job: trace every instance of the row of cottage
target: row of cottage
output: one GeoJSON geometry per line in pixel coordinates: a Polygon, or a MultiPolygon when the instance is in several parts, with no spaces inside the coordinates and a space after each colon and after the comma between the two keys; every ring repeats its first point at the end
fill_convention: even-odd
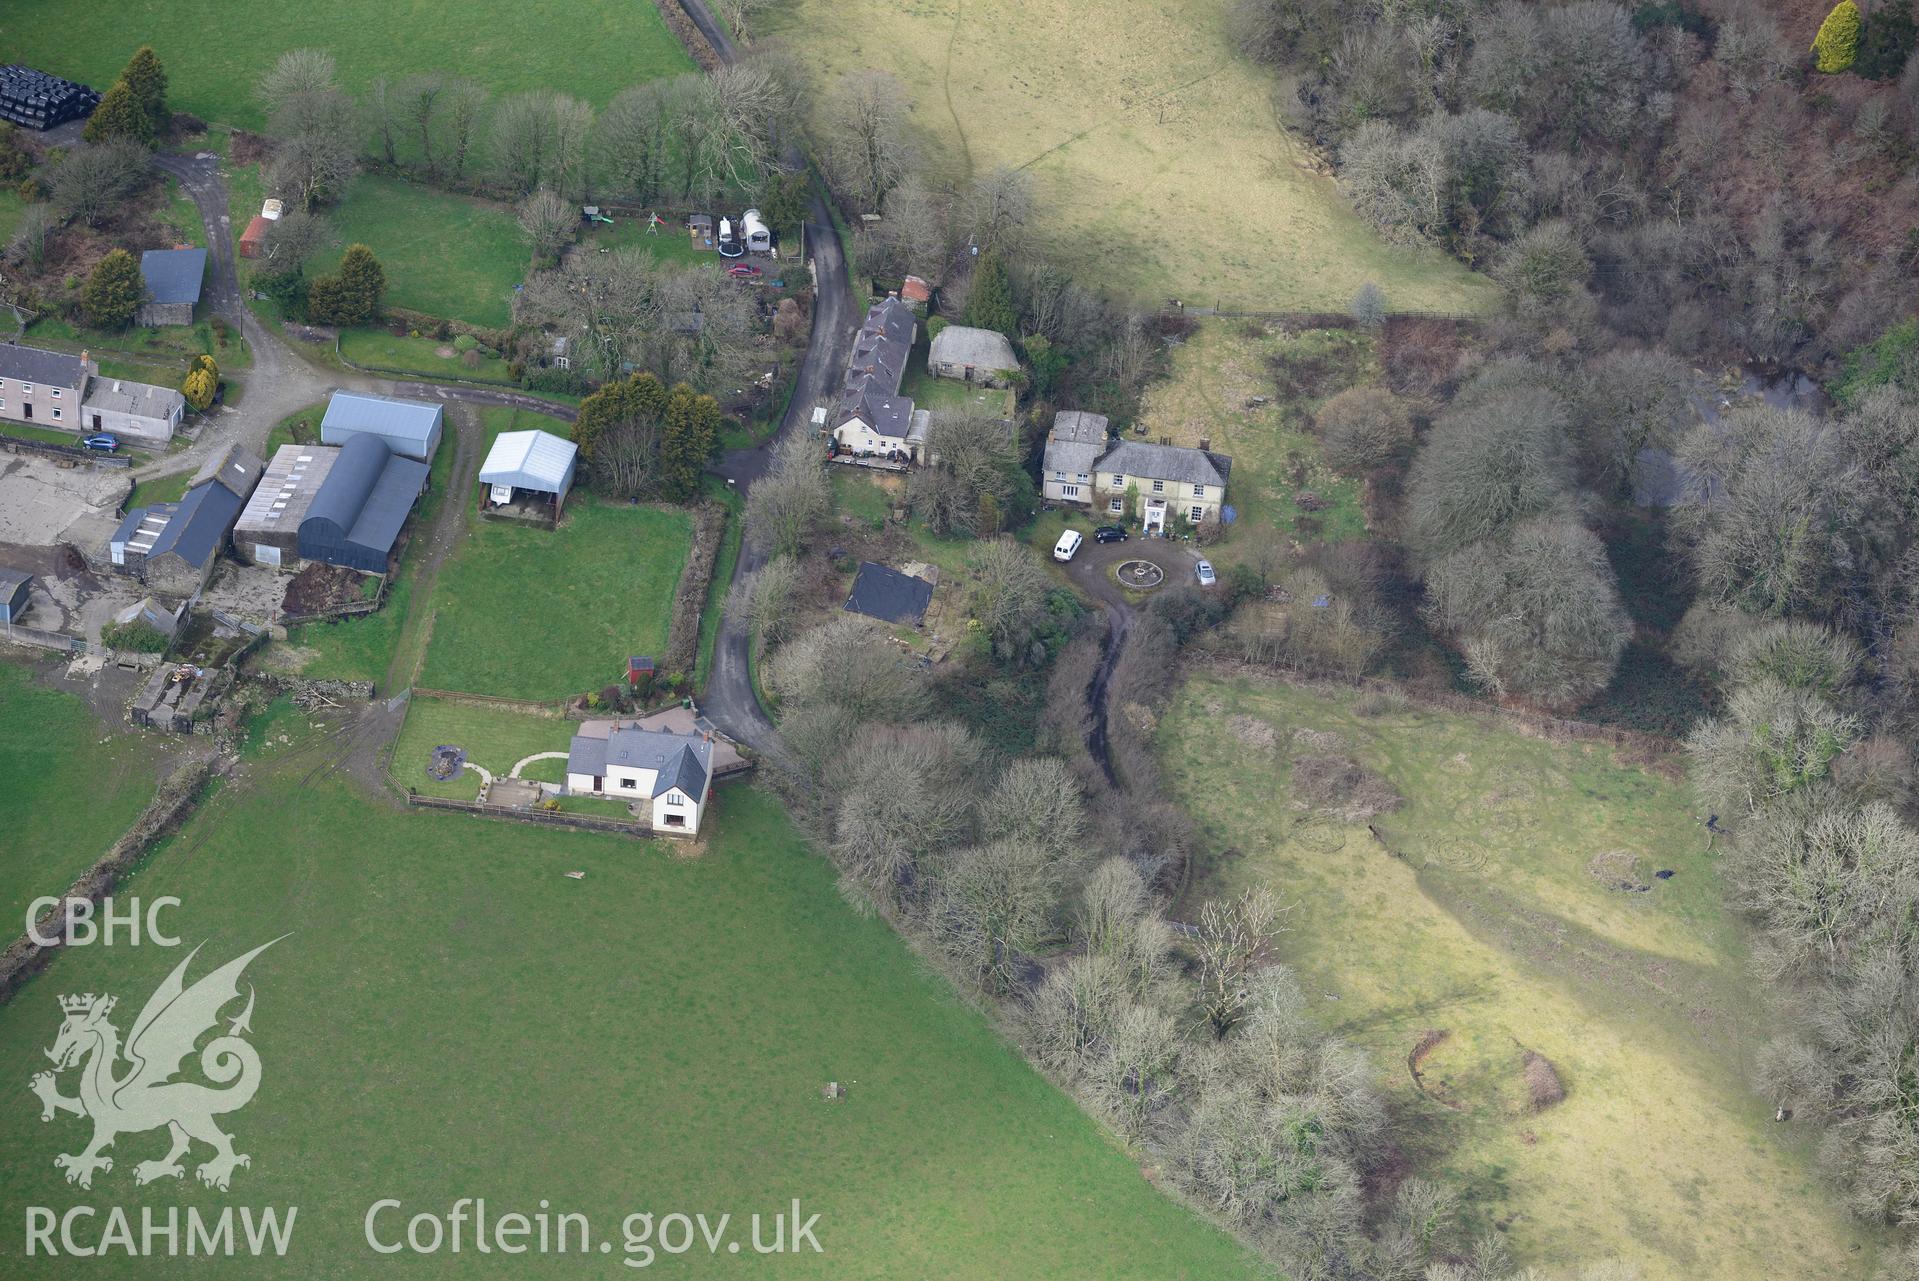
{"type": "MultiPolygon", "coordinates": [[[[1138,517],[1147,534],[1163,534],[1179,520],[1195,525],[1219,519],[1233,460],[1208,449],[1114,440],[1103,415],[1065,410],[1057,415],[1044,448],[1041,481],[1045,501],[1086,507],[1097,515],[1124,515],[1129,493],[1138,496],[1138,517]]],[[[899,393],[918,331],[916,312],[896,295],[871,306],[855,339],[841,391],[826,422],[836,453],[926,464],[930,414],[899,393]]],[[[949,325],[931,338],[927,369],[935,375],[995,386],[1019,368],[1009,341],[994,331],[949,325]]]]}

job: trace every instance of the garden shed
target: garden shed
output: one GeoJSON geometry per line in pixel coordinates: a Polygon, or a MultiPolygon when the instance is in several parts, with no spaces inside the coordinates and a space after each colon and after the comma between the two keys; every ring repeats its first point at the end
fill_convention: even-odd
{"type": "Polygon", "coordinates": [[[344,446],[354,437],[367,433],[381,439],[392,453],[411,459],[431,460],[440,442],[443,425],[443,408],[438,404],[358,392],[334,391],[321,424],[321,444],[344,446]]]}
{"type": "Polygon", "coordinates": [[[270,223],[263,215],[255,215],[250,220],[239,241],[239,253],[242,258],[251,259],[259,259],[265,255],[265,243],[270,223]]]}
{"type": "Polygon", "coordinates": [[[494,442],[480,470],[482,508],[511,506],[523,502],[552,506],[552,516],[556,521],[576,475],[578,445],[541,430],[500,433],[494,442]]]}
{"type": "Polygon", "coordinates": [[[0,623],[10,625],[23,619],[29,606],[29,597],[33,580],[32,575],[10,569],[0,568],[0,623]]]}
{"type": "Polygon", "coordinates": [[[426,486],[429,470],[426,463],[394,454],[379,435],[364,433],[351,436],[339,451],[325,479],[314,493],[305,519],[300,522],[296,548],[300,557],[377,574],[386,573],[390,556],[413,505],[426,486]]]}
{"type": "Polygon", "coordinates": [[[137,311],[137,323],[144,326],[189,325],[193,323],[193,312],[200,298],[208,253],[203,247],[171,250],[147,250],[141,256],[141,272],[149,297],[137,311]]]}

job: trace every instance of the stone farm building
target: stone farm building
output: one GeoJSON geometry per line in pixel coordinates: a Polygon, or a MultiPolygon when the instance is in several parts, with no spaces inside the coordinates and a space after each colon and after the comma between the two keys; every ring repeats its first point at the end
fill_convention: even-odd
{"type": "Polygon", "coordinates": [[[395,455],[382,437],[368,433],[350,437],[344,446],[284,445],[277,451],[260,484],[234,527],[233,541],[238,555],[255,564],[290,570],[309,560],[384,575],[406,520],[427,483],[429,468],[425,462],[395,455]]]}
{"type": "Polygon", "coordinates": [[[129,511],[108,542],[111,564],[147,584],[157,594],[179,598],[193,597],[206,587],[221,552],[263,470],[263,462],[236,443],[207,459],[178,503],[158,504],[129,511]]]}
{"type": "Polygon", "coordinates": [[[916,410],[912,399],[900,395],[900,387],[917,334],[917,320],[909,305],[891,296],[870,308],[856,337],[840,394],[827,424],[836,450],[857,457],[875,457],[901,463],[919,459],[924,451],[929,418],[927,411],[916,410]]]}
{"type": "Polygon", "coordinates": [[[567,764],[567,793],[648,802],[654,830],[696,834],[709,797],[714,753],[714,742],[705,735],[677,733],[604,722],[584,725],[571,741],[567,764]]]}
{"type": "Polygon", "coordinates": [[[1009,340],[997,331],[949,324],[932,338],[928,356],[928,370],[936,376],[993,386],[1003,385],[1006,377],[1018,371],[1019,363],[1009,340]]]}
{"type": "Polygon", "coordinates": [[[430,462],[441,440],[444,411],[439,404],[349,391],[334,391],[320,426],[321,444],[343,446],[355,435],[370,434],[380,437],[394,454],[430,462]]]}
{"type": "Polygon", "coordinates": [[[84,351],[79,356],[0,342],[0,422],[11,421],[79,434],[106,431],[147,444],[162,445],[169,442],[183,419],[185,402],[178,390],[117,379],[102,380],[84,351]]]}
{"type": "Polygon", "coordinates": [[[190,325],[202,290],[207,253],[202,247],[170,250],[150,250],[142,253],[141,270],[148,296],[137,312],[136,321],[143,326],[190,325]]]}

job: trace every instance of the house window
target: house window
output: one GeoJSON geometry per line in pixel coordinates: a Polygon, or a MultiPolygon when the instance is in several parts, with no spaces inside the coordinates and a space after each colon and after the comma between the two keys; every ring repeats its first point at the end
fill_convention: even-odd
{"type": "Polygon", "coordinates": [[[1114,474],[1112,482],[1112,488],[1123,490],[1126,485],[1126,478],[1124,474],[1114,474]]]}
{"type": "Polygon", "coordinates": [[[52,389],[52,399],[60,399],[62,396],[62,389],[52,389]]]}
{"type": "Polygon", "coordinates": [[[1119,514],[1123,512],[1124,506],[1124,500],[1120,497],[1113,497],[1109,502],[1109,512],[1115,514],[1119,514]]]}
{"type": "Polygon", "coordinates": [[[685,798],[680,794],[676,792],[672,792],[667,795],[665,799],[665,804],[669,807],[680,807],[686,804],[685,798]]]}
{"type": "Polygon", "coordinates": [[[1161,480],[1154,480],[1152,483],[1152,491],[1156,494],[1164,493],[1164,482],[1161,480]]]}
{"type": "Polygon", "coordinates": [[[22,383],[22,389],[23,393],[29,395],[33,394],[34,389],[34,385],[30,383],[22,383]]]}
{"type": "Polygon", "coordinates": [[[1079,495],[1079,487],[1075,485],[1062,485],[1061,490],[1062,496],[1068,498],[1077,498],[1079,495]]]}
{"type": "Polygon", "coordinates": [[[1063,471],[1056,471],[1054,474],[1055,481],[1064,481],[1064,475],[1063,471]]]}
{"type": "Polygon", "coordinates": [[[57,421],[62,418],[62,410],[56,407],[52,409],[51,414],[53,419],[57,421]]]}
{"type": "Polygon", "coordinates": [[[6,411],[6,407],[4,399],[0,399],[0,413],[4,413],[6,411]]]}
{"type": "Polygon", "coordinates": [[[1205,486],[1200,484],[1194,484],[1192,487],[1192,496],[1195,498],[1201,498],[1205,497],[1205,486]]]}
{"type": "Polygon", "coordinates": [[[637,780],[632,778],[624,778],[619,780],[621,789],[626,790],[636,790],[637,786],[637,780]]]}
{"type": "Polygon", "coordinates": [[[1204,509],[1199,506],[1193,506],[1190,510],[1189,518],[1192,523],[1197,524],[1201,523],[1204,513],[1204,509]]]}

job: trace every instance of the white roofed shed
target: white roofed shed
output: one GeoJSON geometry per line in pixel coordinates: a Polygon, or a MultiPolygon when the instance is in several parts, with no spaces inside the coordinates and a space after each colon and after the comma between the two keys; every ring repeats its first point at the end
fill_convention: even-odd
{"type": "Polygon", "coordinates": [[[509,505],[522,496],[541,495],[552,502],[556,518],[575,478],[578,447],[574,443],[541,430],[502,432],[493,443],[479,473],[480,483],[488,488],[485,497],[491,505],[509,505]]]}

